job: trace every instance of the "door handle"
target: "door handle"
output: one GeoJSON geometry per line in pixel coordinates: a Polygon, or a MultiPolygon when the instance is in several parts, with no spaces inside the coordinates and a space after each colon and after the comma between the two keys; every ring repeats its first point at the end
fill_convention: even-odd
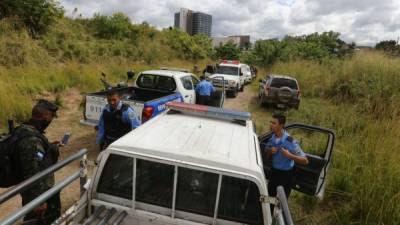
{"type": "Polygon", "coordinates": [[[188,95],[183,96],[186,98],[190,96],[188,95]]]}

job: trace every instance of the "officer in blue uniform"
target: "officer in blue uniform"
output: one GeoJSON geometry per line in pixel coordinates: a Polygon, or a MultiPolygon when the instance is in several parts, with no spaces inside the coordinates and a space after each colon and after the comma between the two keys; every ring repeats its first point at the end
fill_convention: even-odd
{"type": "Polygon", "coordinates": [[[96,144],[100,144],[100,150],[103,150],[107,148],[109,144],[110,144],[130,131],[140,126],[140,122],[137,117],[133,109],[129,105],[122,103],[120,95],[118,91],[112,89],[108,91],[107,96],[108,105],[104,108],[99,120],[97,137],[96,138],[96,144]]]}
{"type": "Polygon", "coordinates": [[[208,81],[205,79],[205,75],[200,77],[200,81],[197,85],[195,89],[196,92],[199,99],[198,100],[198,104],[205,105],[209,105],[211,96],[212,94],[215,90],[214,86],[208,81]]]}
{"type": "Polygon", "coordinates": [[[266,155],[268,159],[272,159],[272,166],[271,175],[270,179],[268,183],[268,189],[269,195],[275,197],[276,195],[276,190],[278,186],[283,186],[287,199],[290,195],[293,176],[293,169],[295,164],[308,165],[308,160],[306,156],[295,139],[289,135],[289,133],[283,129],[286,121],[286,116],[279,114],[274,114],[270,123],[270,127],[273,133],[271,139],[267,142],[265,150],[266,155]]]}

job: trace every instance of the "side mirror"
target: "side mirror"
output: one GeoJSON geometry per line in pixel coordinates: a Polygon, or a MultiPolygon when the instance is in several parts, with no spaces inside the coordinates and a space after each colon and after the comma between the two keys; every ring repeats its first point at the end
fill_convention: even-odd
{"type": "Polygon", "coordinates": [[[127,78],[128,80],[132,79],[135,75],[135,72],[133,70],[129,70],[127,73],[127,78]]]}
{"type": "Polygon", "coordinates": [[[241,73],[238,75],[243,76],[243,72],[239,72],[241,73]]]}

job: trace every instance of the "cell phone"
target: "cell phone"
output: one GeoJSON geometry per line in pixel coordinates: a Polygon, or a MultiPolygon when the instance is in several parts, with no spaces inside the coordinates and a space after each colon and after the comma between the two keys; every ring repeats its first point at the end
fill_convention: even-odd
{"type": "Polygon", "coordinates": [[[61,141],[62,146],[63,145],[67,145],[69,139],[71,135],[70,133],[65,133],[61,141]]]}

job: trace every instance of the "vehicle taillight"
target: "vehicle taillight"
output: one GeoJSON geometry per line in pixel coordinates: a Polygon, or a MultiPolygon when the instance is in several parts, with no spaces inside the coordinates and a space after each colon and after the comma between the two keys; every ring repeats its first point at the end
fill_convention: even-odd
{"type": "Polygon", "coordinates": [[[148,106],[144,108],[142,114],[142,123],[143,123],[150,119],[152,116],[154,112],[154,108],[150,106],[148,106]]]}
{"type": "Polygon", "coordinates": [[[298,97],[299,99],[301,94],[299,89],[297,92],[297,99],[298,97]]]}

